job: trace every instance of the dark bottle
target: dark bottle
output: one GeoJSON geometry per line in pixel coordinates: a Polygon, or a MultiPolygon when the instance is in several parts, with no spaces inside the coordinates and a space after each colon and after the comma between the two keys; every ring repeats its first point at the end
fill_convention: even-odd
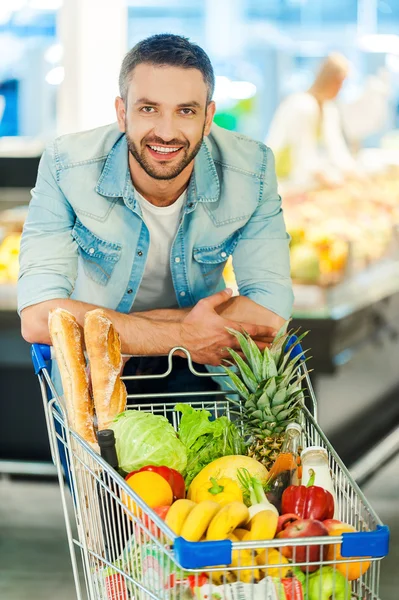
{"type": "MultiPolygon", "coordinates": [[[[105,554],[105,558],[111,563],[115,562],[123,550],[132,533],[132,523],[123,509],[122,494],[117,481],[115,481],[113,472],[104,469],[97,484],[98,488],[99,504],[103,537],[105,554]]],[[[116,450],[114,430],[109,429],[98,431],[97,438],[100,449],[101,457],[117,472],[124,478],[124,472],[119,468],[116,450]]]]}
{"type": "Polygon", "coordinates": [[[119,467],[118,459],[116,449],[116,442],[114,432],[112,429],[106,429],[98,431],[97,435],[98,445],[99,443],[101,457],[115,470],[124,478],[124,473],[119,467]]]}
{"type": "Polygon", "coordinates": [[[291,485],[297,485],[300,483],[298,474],[299,460],[299,450],[300,446],[302,429],[300,425],[296,423],[291,423],[286,427],[285,435],[281,450],[269,472],[268,479],[266,485],[266,495],[269,501],[281,512],[281,501],[284,490],[291,485]]]}

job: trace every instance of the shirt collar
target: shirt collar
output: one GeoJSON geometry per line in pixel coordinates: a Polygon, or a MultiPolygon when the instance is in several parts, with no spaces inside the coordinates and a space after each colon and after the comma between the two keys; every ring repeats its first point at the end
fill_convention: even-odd
{"type": "MultiPolygon", "coordinates": [[[[122,135],[113,147],[108,155],[100,177],[97,183],[96,192],[107,197],[122,197],[130,204],[134,206],[135,202],[133,186],[131,180],[128,162],[128,149],[125,135],[122,135]]],[[[214,202],[219,199],[220,191],[219,179],[209,147],[209,143],[205,138],[195,159],[193,175],[189,184],[189,194],[195,194],[195,200],[199,202],[214,202]]]]}

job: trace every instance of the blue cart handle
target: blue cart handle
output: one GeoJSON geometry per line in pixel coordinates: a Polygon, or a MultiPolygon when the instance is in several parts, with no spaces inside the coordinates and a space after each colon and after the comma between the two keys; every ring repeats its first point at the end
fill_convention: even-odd
{"type": "Polygon", "coordinates": [[[305,354],[300,343],[296,343],[298,342],[298,337],[295,335],[291,335],[288,340],[286,346],[285,351],[286,353],[290,352],[291,354],[291,358],[294,358],[298,356],[301,356],[301,360],[304,361],[305,359],[305,354]]]}
{"type": "Polygon", "coordinates": [[[48,368],[48,363],[51,359],[51,348],[49,345],[39,344],[33,344],[31,348],[31,356],[34,368],[35,375],[37,375],[44,369],[48,368]]]}

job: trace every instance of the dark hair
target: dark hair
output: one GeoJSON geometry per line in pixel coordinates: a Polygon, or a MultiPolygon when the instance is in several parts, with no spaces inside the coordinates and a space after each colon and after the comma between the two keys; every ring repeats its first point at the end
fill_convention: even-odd
{"type": "Polygon", "coordinates": [[[127,93],[130,80],[131,74],[137,65],[144,63],[161,66],[174,66],[189,69],[196,69],[200,71],[208,88],[207,102],[211,101],[214,91],[215,81],[213,68],[210,60],[208,56],[202,48],[196,44],[190,42],[188,38],[182,36],[171,34],[157,34],[138,42],[126,55],[122,63],[119,78],[119,83],[120,95],[126,103],[127,93]]]}

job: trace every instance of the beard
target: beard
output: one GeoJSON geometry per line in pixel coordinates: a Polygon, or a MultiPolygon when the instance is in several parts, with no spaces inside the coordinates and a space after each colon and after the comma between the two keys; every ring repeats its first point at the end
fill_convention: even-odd
{"type": "Polygon", "coordinates": [[[125,132],[128,148],[130,153],[146,173],[151,177],[157,180],[171,180],[177,177],[194,159],[200,150],[204,138],[205,122],[204,124],[201,137],[194,147],[190,151],[191,145],[187,140],[183,141],[175,139],[166,143],[160,137],[143,138],[140,148],[136,145],[128,133],[127,124],[125,132]],[[158,164],[151,164],[146,155],[146,148],[149,144],[154,145],[160,144],[175,147],[182,147],[179,153],[181,156],[179,162],[174,165],[168,165],[168,161],[159,161],[158,164]]]}

